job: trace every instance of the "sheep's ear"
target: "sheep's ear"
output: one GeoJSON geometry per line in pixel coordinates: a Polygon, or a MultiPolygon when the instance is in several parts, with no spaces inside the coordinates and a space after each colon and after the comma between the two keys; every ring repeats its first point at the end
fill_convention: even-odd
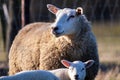
{"type": "Polygon", "coordinates": [[[93,60],[89,60],[85,62],[84,63],[86,68],[88,68],[92,66],[95,61],[93,60]]]}
{"type": "Polygon", "coordinates": [[[68,68],[71,64],[72,63],[66,60],[61,60],[61,62],[64,66],[68,68]]]}
{"type": "Polygon", "coordinates": [[[56,14],[58,11],[60,9],[55,6],[51,4],[47,4],[47,6],[48,10],[54,14],[56,14]]]}
{"type": "Polygon", "coordinates": [[[80,15],[83,14],[83,9],[80,7],[79,6],[76,10],[76,15],[80,15]]]}

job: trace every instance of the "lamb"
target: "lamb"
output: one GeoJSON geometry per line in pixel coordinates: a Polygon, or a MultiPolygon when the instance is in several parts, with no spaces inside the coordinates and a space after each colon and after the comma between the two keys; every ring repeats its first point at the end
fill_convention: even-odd
{"type": "Polygon", "coordinates": [[[85,62],[80,61],[76,61],[72,62],[66,60],[62,60],[61,63],[67,68],[62,68],[50,71],[51,72],[57,76],[60,80],[85,80],[86,73],[86,69],[92,66],[94,62],[94,60],[89,60],[85,62]]]}
{"type": "Polygon", "coordinates": [[[86,75],[86,68],[88,68],[93,65],[94,61],[95,60],[89,60],[83,63],[82,61],[76,61],[72,62],[65,60],[61,60],[61,63],[67,68],[62,68],[54,70],[49,71],[41,70],[36,70],[26,71],[22,71],[18,73],[14,74],[16,75],[8,76],[0,78],[0,80],[84,80],[86,75]]]}
{"type": "Polygon", "coordinates": [[[14,75],[10,76],[6,76],[0,77],[0,80],[59,80],[59,78],[55,76],[55,75],[50,72],[43,70],[32,70],[30,71],[22,71],[18,73],[17,73],[14,75]]]}
{"type": "Polygon", "coordinates": [[[71,61],[80,60],[84,62],[91,59],[95,61],[95,63],[91,67],[86,70],[87,72],[85,80],[93,80],[96,76],[98,72],[99,68],[99,57],[98,52],[96,39],[91,29],[91,25],[84,14],[83,13],[83,9],[80,7],[76,8],[78,9],[73,9],[67,8],[61,9],[53,5],[49,4],[47,6],[49,11],[56,15],[56,19],[55,22],[51,23],[44,23],[38,22],[27,25],[19,31],[19,32],[16,36],[12,44],[9,54],[9,75],[12,75],[18,72],[26,70],[39,70],[37,69],[44,70],[50,70],[60,68],[64,68],[60,61],[63,59],[65,59],[71,61]]]}

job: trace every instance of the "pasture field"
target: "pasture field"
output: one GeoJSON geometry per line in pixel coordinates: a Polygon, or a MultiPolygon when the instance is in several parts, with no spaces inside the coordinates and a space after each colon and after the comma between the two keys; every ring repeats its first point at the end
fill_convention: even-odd
{"type": "Polygon", "coordinates": [[[108,24],[104,25],[98,24],[93,24],[93,31],[95,34],[97,38],[98,44],[98,48],[100,60],[100,69],[98,74],[96,78],[96,80],[120,80],[120,24],[108,24]]]}
{"type": "MultiPolygon", "coordinates": [[[[98,48],[100,60],[100,69],[98,74],[96,78],[96,80],[120,80],[120,22],[119,24],[117,23],[113,24],[109,23],[106,23],[104,26],[102,23],[98,23],[96,24],[92,24],[93,26],[92,28],[94,33],[96,36],[98,44],[98,48]]],[[[6,56],[4,51],[3,50],[3,44],[1,30],[1,25],[0,27],[0,62],[2,61],[6,61],[6,56]]]]}

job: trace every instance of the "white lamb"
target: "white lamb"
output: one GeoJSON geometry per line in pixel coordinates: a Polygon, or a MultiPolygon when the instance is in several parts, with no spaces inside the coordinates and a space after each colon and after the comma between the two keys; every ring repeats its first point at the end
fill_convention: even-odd
{"type": "Polygon", "coordinates": [[[0,78],[0,80],[59,80],[55,75],[50,72],[43,70],[32,70],[30,71],[22,71],[18,73],[14,74],[16,75],[9,76],[5,76],[0,78]]]}
{"type": "Polygon", "coordinates": [[[72,62],[65,60],[61,60],[61,63],[67,68],[62,68],[50,71],[51,72],[57,76],[60,80],[85,80],[86,74],[86,68],[88,68],[93,65],[94,61],[95,60],[89,60],[85,62],[80,61],[76,61],[72,62]]]}
{"type": "Polygon", "coordinates": [[[61,63],[66,67],[68,68],[62,68],[54,70],[47,71],[45,70],[36,70],[26,71],[22,71],[18,73],[14,74],[16,75],[2,77],[1,76],[0,80],[84,80],[86,75],[86,68],[89,68],[94,62],[94,60],[89,60],[85,62],[84,63],[80,61],[76,61],[72,62],[65,60],[61,60],[61,63]]]}

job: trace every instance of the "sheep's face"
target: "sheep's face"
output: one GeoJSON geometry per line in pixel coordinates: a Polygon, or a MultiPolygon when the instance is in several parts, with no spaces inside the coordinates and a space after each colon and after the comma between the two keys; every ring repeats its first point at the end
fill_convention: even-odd
{"type": "Polygon", "coordinates": [[[76,33],[76,30],[80,29],[76,26],[79,26],[77,24],[79,21],[79,17],[77,16],[81,16],[82,13],[83,15],[83,11],[81,7],[80,7],[76,9],[72,9],[68,8],[60,9],[53,5],[49,4],[47,6],[49,11],[56,15],[56,19],[54,23],[51,25],[52,31],[53,34],[57,37],[64,35],[70,35],[76,33]]]}
{"type": "Polygon", "coordinates": [[[71,62],[64,60],[62,60],[62,64],[66,67],[68,68],[68,74],[71,80],[84,80],[86,76],[86,68],[88,68],[95,62],[93,60],[89,60],[85,62],[77,61],[71,62]]]}

